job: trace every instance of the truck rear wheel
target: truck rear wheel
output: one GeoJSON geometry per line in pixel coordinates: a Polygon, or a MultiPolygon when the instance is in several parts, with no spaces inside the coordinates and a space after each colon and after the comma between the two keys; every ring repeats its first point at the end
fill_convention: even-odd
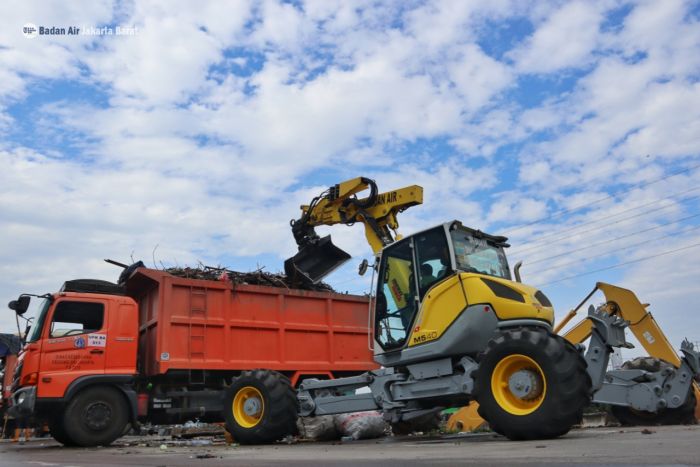
{"type": "Polygon", "coordinates": [[[68,404],[65,411],[63,426],[65,430],[65,435],[78,446],[88,447],[101,445],[105,447],[121,436],[125,427],[129,420],[129,408],[123,395],[116,389],[103,386],[94,386],[86,389],[77,394],[68,404]]]}
{"type": "MultiPolygon", "coordinates": [[[[611,406],[610,410],[613,415],[622,425],[631,426],[669,425],[690,424],[695,423],[695,410],[697,402],[692,385],[686,400],[681,406],[674,408],[661,409],[657,412],[651,412],[636,410],[630,407],[616,406],[611,406]]],[[[623,364],[621,369],[639,369],[652,372],[659,371],[666,367],[672,367],[671,364],[663,360],[651,357],[638,357],[623,364]]]]}
{"type": "Polygon", "coordinates": [[[478,414],[488,422],[492,430],[513,440],[543,439],[556,437],[567,433],[573,425],[580,422],[584,408],[590,403],[591,381],[587,373],[585,360],[569,342],[540,328],[521,328],[506,331],[490,341],[487,347],[479,356],[479,368],[474,371],[476,400],[479,404],[478,414]]]}
{"type": "Polygon", "coordinates": [[[267,370],[243,371],[240,376],[233,380],[231,386],[226,389],[224,397],[224,415],[227,429],[236,441],[242,444],[259,444],[275,442],[287,435],[296,433],[296,422],[298,411],[296,395],[288,378],[278,372],[267,370]]]}

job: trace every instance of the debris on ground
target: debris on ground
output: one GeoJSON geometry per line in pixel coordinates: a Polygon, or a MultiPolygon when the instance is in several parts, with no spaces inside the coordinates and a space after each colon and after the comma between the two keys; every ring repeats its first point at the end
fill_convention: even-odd
{"type": "Polygon", "coordinates": [[[300,436],[304,439],[315,441],[327,441],[339,439],[340,436],[335,426],[334,415],[320,415],[322,416],[308,417],[299,417],[297,421],[297,425],[300,436]]]}
{"type": "Polygon", "coordinates": [[[656,432],[654,431],[646,428],[640,431],[642,432],[640,433],[645,434],[653,434],[656,432]]]}
{"type": "Polygon", "coordinates": [[[320,282],[316,284],[301,284],[293,283],[285,274],[264,272],[262,268],[249,272],[234,271],[223,267],[215,267],[200,265],[196,267],[174,267],[166,268],[165,271],[175,276],[186,278],[208,280],[216,280],[230,282],[234,285],[245,284],[258,285],[315,291],[326,292],[336,292],[328,283],[320,282]]]}
{"type": "Polygon", "coordinates": [[[177,425],[172,428],[170,433],[173,438],[188,439],[205,436],[224,436],[225,432],[223,425],[219,424],[212,424],[189,421],[183,425],[177,425]]]}
{"type": "Polygon", "coordinates": [[[341,436],[343,441],[348,440],[368,439],[381,437],[385,435],[386,424],[381,413],[377,411],[368,411],[355,413],[335,415],[335,425],[337,430],[341,436]]]}

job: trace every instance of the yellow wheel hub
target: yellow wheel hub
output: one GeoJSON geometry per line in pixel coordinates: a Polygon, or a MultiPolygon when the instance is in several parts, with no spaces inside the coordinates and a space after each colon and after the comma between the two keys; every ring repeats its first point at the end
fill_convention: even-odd
{"type": "Polygon", "coordinates": [[[494,368],[491,379],[491,390],[496,401],[502,409],[513,415],[527,415],[538,409],[544,400],[546,393],[546,378],[540,366],[530,357],[519,354],[513,354],[502,359],[494,368]]]}
{"type": "Polygon", "coordinates": [[[251,428],[256,426],[262,419],[264,412],[264,400],[262,394],[257,388],[251,386],[247,386],[240,389],[234,397],[232,404],[233,415],[236,422],[241,426],[245,428],[251,428]]]}

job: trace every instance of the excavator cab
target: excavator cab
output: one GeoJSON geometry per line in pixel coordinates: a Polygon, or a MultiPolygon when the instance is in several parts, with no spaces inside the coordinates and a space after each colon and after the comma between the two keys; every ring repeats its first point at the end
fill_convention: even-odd
{"type": "MultiPolygon", "coordinates": [[[[413,337],[410,347],[420,330],[416,318],[423,308],[424,318],[429,318],[423,306],[428,300],[428,292],[437,287],[442,289],[441,283],[449,279],[457,272],[473,273],[488,277],[510,280],[510,274],[504,250],[508,245],[504,237],[490,235],[464,226],[458,221],[452,221],[414,234],[386,247],[381,254],[376,295],[374,338],[385,353],[406,347],[408,339],[413,337]]],[[[453,287],[461,291],[463,286],[454,281],[453,287]]],[[[437,312],[444,314],[444,309],[437,312]]],[[[504,290],[510,290],[504,285],[504,290]]]]}

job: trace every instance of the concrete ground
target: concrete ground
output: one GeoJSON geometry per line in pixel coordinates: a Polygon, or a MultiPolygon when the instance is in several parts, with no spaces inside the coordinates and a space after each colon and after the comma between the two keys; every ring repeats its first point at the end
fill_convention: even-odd
{"type": "Polygon", "coordinates": [[[346,442],[280,444],[264,446],[188,445],[160,447],[159,439],[150,439],[146,447],[143,438],[127,438],[108,448],[65,448],[48,439],[37,439],[21,445],[3,441],[0,445],[0,466],[95,466],[99,467],[120,466],[192,466],[345,465],[380,466],[437,465],[441,466],[514,464],[522,466],[558,465],[562,466],[605,465],[700,465],[700,426],[675,426],[671,427],[635,428],[597,428],[574,430],[566,436],[555,440],[523,442],[514,442],[490,433],[447,435],[436,437],[398,437],[346,442]]]}

